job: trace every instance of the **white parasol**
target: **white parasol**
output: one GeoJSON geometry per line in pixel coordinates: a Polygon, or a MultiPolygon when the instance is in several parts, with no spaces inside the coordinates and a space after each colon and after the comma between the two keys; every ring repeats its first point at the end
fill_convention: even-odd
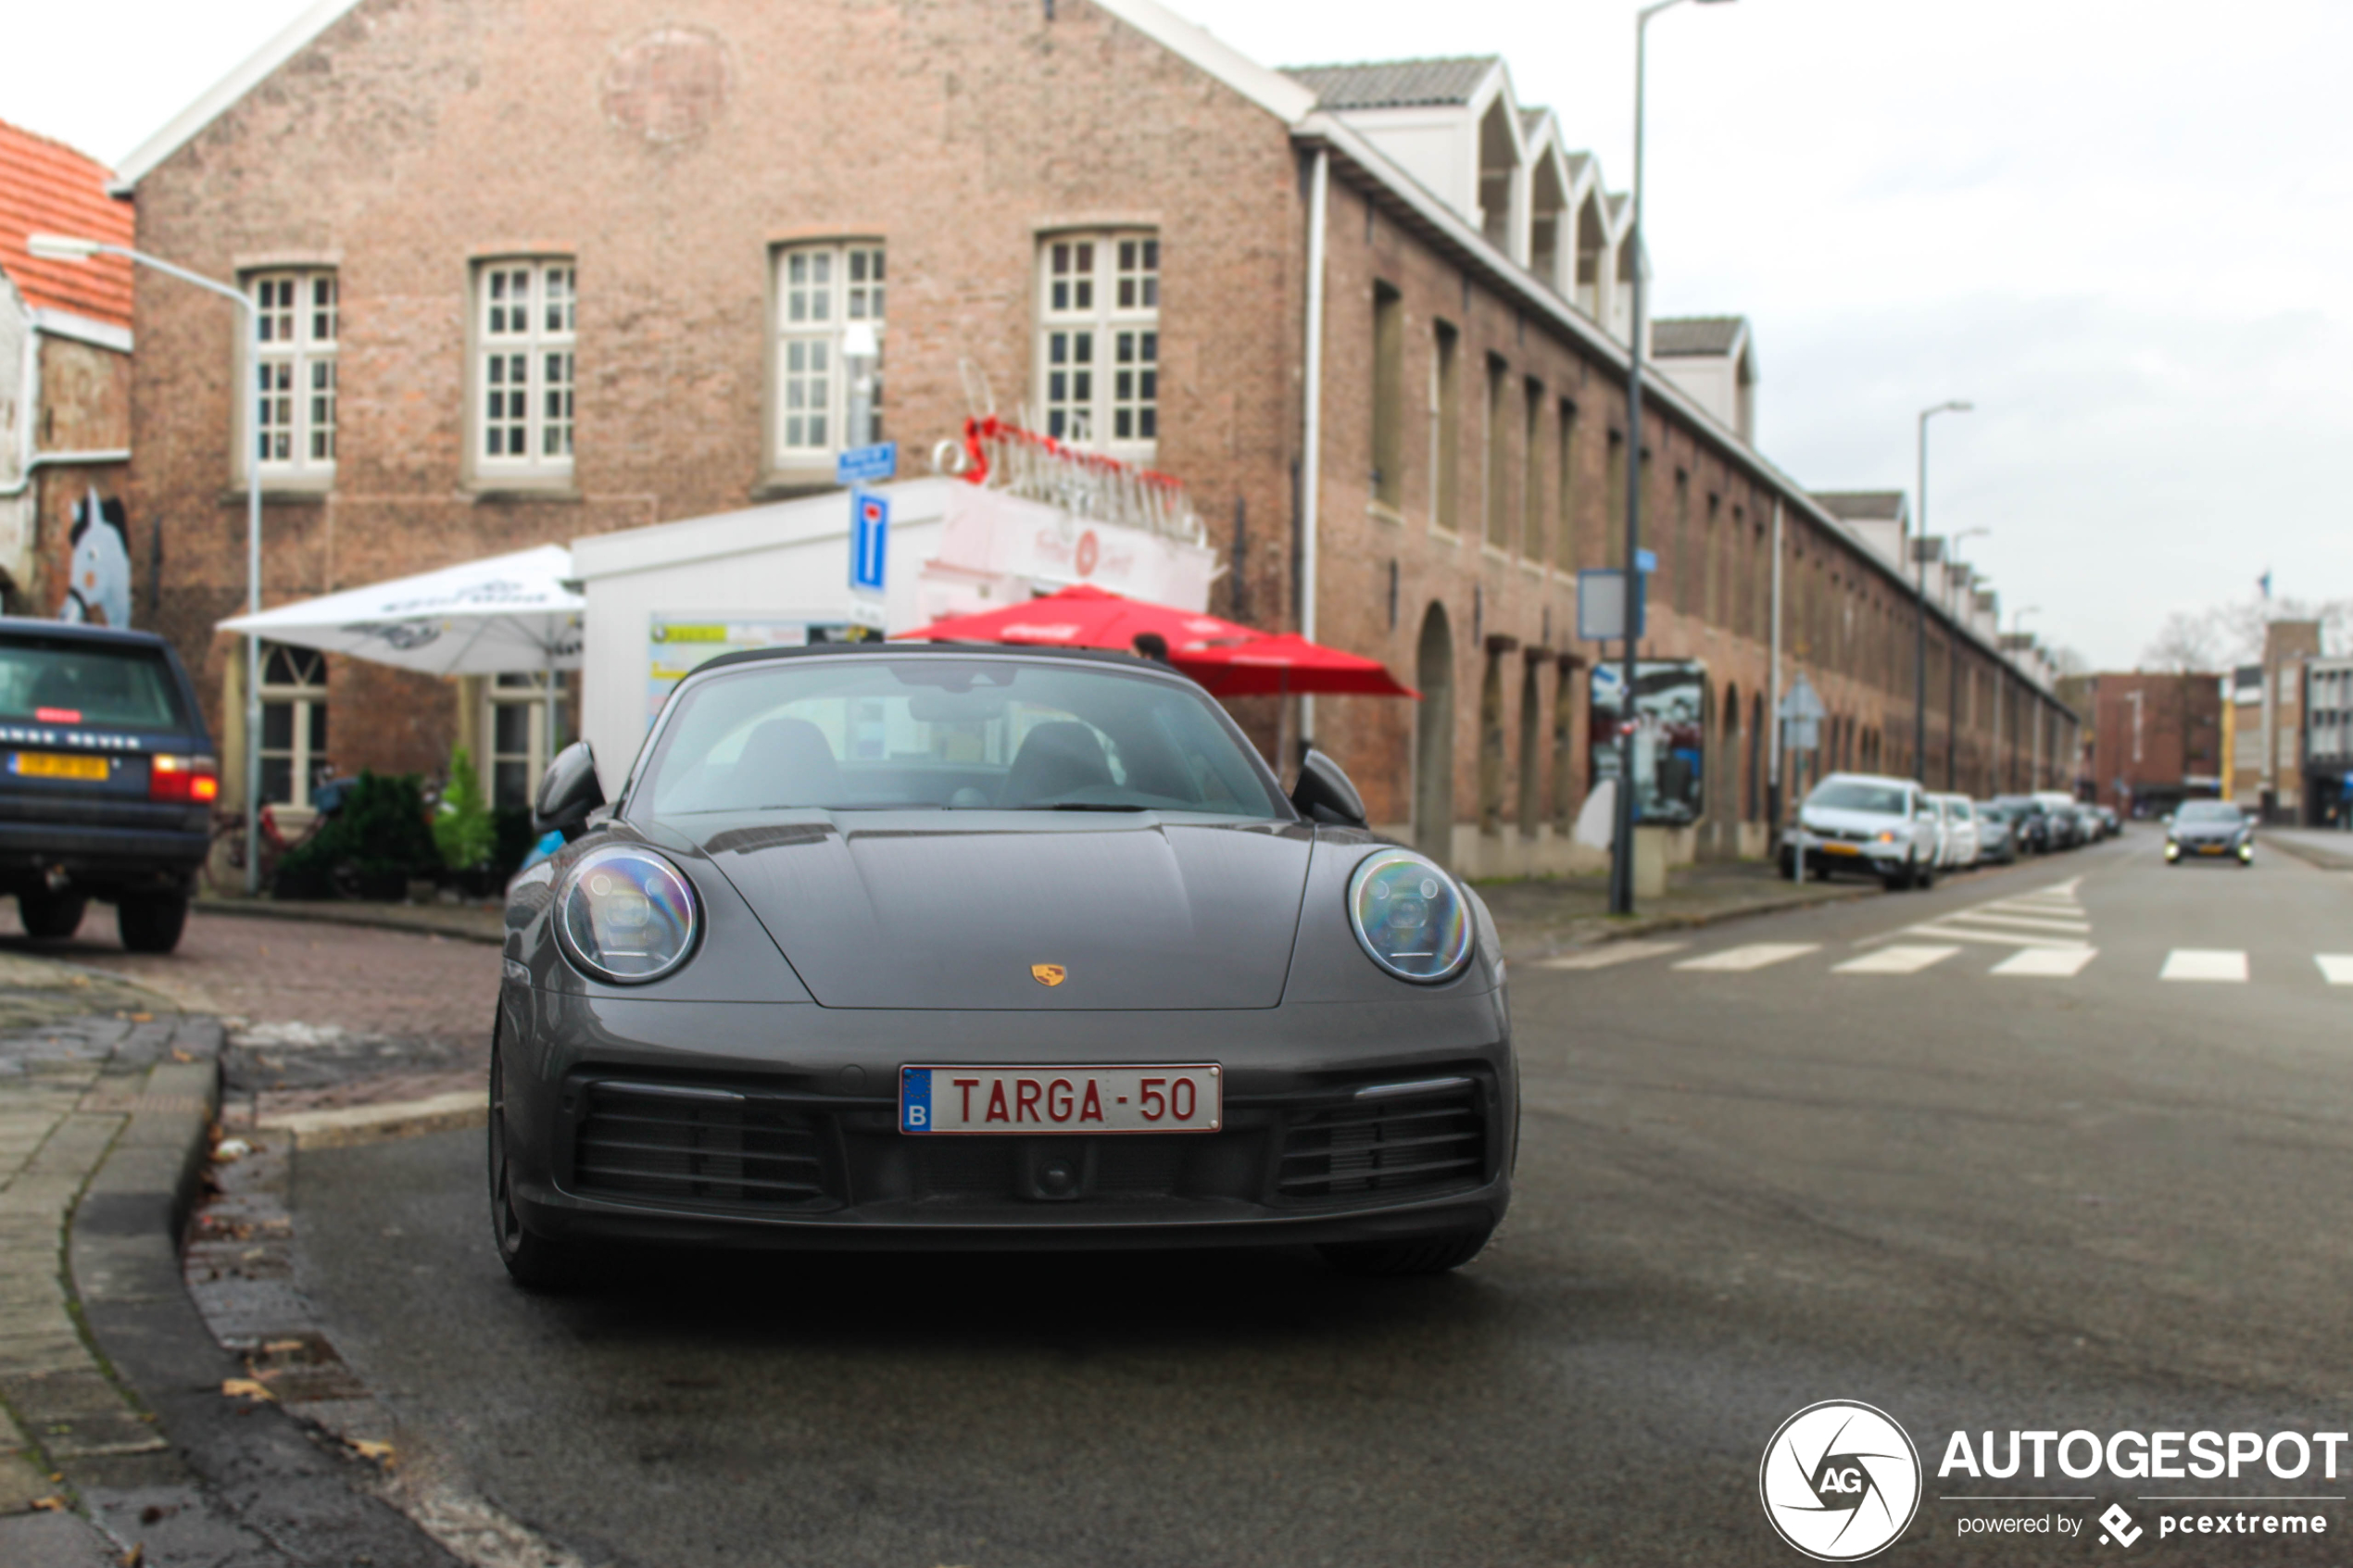
{"type": "Polygon", "coordinates": [[[573,568],[569,547],[553,544],[278,607],[219,622],[216,629],[442,676],[577,669],[581,664],[583,596],[566,585],[573,568]]]}

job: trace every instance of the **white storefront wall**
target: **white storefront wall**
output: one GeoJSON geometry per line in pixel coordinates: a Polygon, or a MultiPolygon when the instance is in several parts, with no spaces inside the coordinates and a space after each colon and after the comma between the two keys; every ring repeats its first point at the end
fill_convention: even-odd
{"type": "MultiPolygon", "coordinates": [[[[796,643],[813,626],[822,639],[875,616],[849,588],[850,494],[835,492],[770,506],[577,539],[573,544],[573,569],[585,599],[581,724],[608,796],[617,793],[646,734],[666,674],[726,647],[796,643]],[[689,646],[666,640],[687,622],[712,641],[689,646]]],[[[1214,556],[1207,547],[1094,521],[953,479],[933,478],[871,486],[890,507],[881,629],[892,634],[948,615],[988,609],[1078,582],[1185,609],[1205,610],[1214,556]]]]}

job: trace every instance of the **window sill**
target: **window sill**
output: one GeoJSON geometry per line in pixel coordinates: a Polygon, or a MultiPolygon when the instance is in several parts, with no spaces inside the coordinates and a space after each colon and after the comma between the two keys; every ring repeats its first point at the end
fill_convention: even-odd
{"type": "Polygon", "coordinates": [[[1399,509],[1380,501],[1376,500],[1367,503],[1367,515],[1378,521],[1402,528],[1405,522],[1404,517],[1399,509]]]}
{"type": "MultiPolygon", "coordinates": [[[[260,492],[264,506],[315,506],[323,504],[332,496],[332,480],[316,484],[265,482],[260,492]]],[[[240,483],[223,490],[219,499],[222,506],[243,507],[248,503],[249,489],[240,483]]]]}
{"type": "Polygon", "coordinates": [[[582,502],[585,497],[569,478],[555,483],[531,482],[501,483],[478,479],[467,488],[468,498],[475,504],[509,504],[533,502],[573,504],[582,502]]]}
{"type": "Polygon", "coordinates": [[[1434,521],[1428,531],[1430,538],[1443,545],[1459,547],[1462,542],[1461,534],[1434,521]]]}

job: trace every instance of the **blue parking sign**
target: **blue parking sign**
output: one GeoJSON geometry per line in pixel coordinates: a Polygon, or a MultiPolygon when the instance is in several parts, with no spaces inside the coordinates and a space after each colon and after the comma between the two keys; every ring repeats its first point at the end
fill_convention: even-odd
{"type": "Polygon", "coordinates": [[[858,490],[850,491],[852,515],[849,558],[849,585],[855,591],[878,595],[885,591],[889,509],[888,497],[858,490]]]}

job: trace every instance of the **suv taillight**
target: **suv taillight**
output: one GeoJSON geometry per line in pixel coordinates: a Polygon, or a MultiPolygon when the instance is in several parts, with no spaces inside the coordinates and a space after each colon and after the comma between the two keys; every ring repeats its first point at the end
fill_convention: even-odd
{"type": "Polygon", "coordinates": [[[149,797],[152,802],[209,804],[218,798],[220,788],[217,761],[213,757],[157,754],[151,757],[149,797]]]}

